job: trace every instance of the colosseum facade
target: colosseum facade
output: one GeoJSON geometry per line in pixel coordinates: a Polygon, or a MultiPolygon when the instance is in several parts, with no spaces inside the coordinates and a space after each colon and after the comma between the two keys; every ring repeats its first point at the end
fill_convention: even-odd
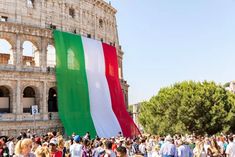
{"type": "Polygon", "coordinates": [[[57,29],[78,34],[107,43],[116,47],[118,52],[119,76],[125,99],[127,105],[128,103],[128,85],[123,78],[122,66],[123,52],[119,43],[116,20],[115,15],[117,11],[109,4],[102,0],[12,0],[0,0],[0,127],[0,135],[17,135],[22,131],[29,129],[34,129],[38,133],[53,130],[61,130],[62,126],[58,117],[55,69],[55,51],[52,33],[53,29],[57,29]],[[31,105],[37,105],[39,109],[39,114],[33,116],[30,112],[31,105]]]}

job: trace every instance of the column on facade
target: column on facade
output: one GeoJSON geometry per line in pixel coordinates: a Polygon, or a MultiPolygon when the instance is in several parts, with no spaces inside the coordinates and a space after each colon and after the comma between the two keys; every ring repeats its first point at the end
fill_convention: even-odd
{"type": "Polygon", "coordinates": [[[60,25],[62,31],[66,31],[66,28],[63,28],[64,24],[63,22],[65,18],[64,14],[66,10],[66,6],[64,2],[63,1],[59,1],[61,2],[57,2],[59,3],[59,7],[61,11],[60,15],[60,19],[61,19],[60,23],[61,27],[60,25]]]}
{"type": "Polygon", "coordinates": [[[22,57],[23,49],[22,45],[23,41],[20,40],[22,40],[20,36],[21,35],[16,34],[16,60],[15,64],[16,62],[15,66],[16,64],[16,69],[19,69],[17,70],[21,69],[22,63],[21,59],[22,57]]]}
{"type": "Polygon", "coordinates": [[[16,34],[14,42],[11,44],[13,44],[12,47],[12,53],[13,61],[13,65],[16,65],[17,59],[17,36],[16,34]]]}
{"type": "Polygon", "coordinates": [[[48,114],[47,101],[48,97],[47,90],[47,82],[45,81],[43,81],[42,97],[42,106],[41,104],[42,108],[41,110],[42,112],[43,120],[47,120],[48,118],[48,114]]]}
{"type": "Polygon", "coordinates": [[[83,18],[82,13],[82,3],[83,2],[79,1],[79,9],[80,7],[79,12],[80,15],[78,16],[80,17],[79,24],[79,33],[82,34],[82,22],[83,18]]]}
{"type": "Polygon", "coordinates": [[[94,22],[94,39],[97,39],[97,31],[96,33],[97,29],[97,22],[98,24],[100,23],[96,21],[99,20],[97,16],[96,9],[96,5],[94,2],[93,7],[93,12],[92,12],[94,19],[93,18],[94,22]]]}
{"type": "Polygon", "coordinates": [[[23,113],[23,109],[21,101],[22,94],[23,95],[21,91],[21,82],[22,81],[18,80],[16,82],[16,103],[15,101],[16,107],[16,114],[19,115],[23,113]]]}
{"type": "Polygon", "coordinates": [[[18,96],[17,92],[17,82],[15,82],[14,85],[13,91],[11,88],[12,95],[12,99],[10,104],[12,108],[11,111],[14,115],[15,114],[17,113],[17,105],[16,107],[17,103],[16,104],[17,100],[17,94],[18,96]],[[16,90],[14,90],[15,88],[16,90]]]}
{"type": "Polygon", "coordinates": [[[115,31],[114,36],[115,34],[115,38],[116,42],[115,40],[117,46],[118,45],[119,47],[119,41],[118,30],[117,26],[116,17],[114,15],[114,26],[115,24],[114,28],[115,26],[115,31]]]}
{"type": "Polygon", "coordinates": [[[47,49],[48,43],[46,39],[42,37],[41,40],[40,56],[40,66],[42,71],[46,72],[47,68],[47,49]]]}

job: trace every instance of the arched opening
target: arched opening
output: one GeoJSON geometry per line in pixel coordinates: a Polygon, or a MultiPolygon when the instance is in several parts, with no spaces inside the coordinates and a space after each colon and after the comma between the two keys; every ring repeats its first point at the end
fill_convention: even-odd
{"type": "Polygon", "coordinates": [[[23,65],[30,66],[39,66],[39,52],[37,48],[32,42],[28,41],[24,41],[23,46],[23,65]]]}
{"type": "Polygon", "coordinates": [[[69,14],[73,19],[75,16],[75,9],[71,8],[69,8],[69,14]]]}
{"type": "Polygon", "coordinates": [[[0,64],[13,64],[13,55],[12,46],[8,41],[4,39],[0,39],[0,64]]]}
{"type": "Polygon", "coordinates": [[[4,86],[0,86],[0,113],[10,113],[10,92],[8,88],[4,86]]]}
{"type": "Polygon", "coordinates": [[[36,105],[35,102],[35,90],[31,87],[26,87],[23,92],[23,113],[31,113],[31,107],[32,105],[36,105]]]}
{"type": "Polygon", "coordinates": [[[56,51],[54,46],[52,45],[48,45],[47,50],[47,67],[55,67],[56,63],[56,51]]]}
{"type": "Polygon", "coordinates": [[[55,88],[51,88],[49,89],[48,104],[48,112],[58,112],[57,96],[57,93],[55,88]]]}
{"type": "Polygon", "coordinates": [[[103,20],[101,19],[99,19],[99,28],[103,28],[103,20]]]}
{"type": "Polygon", "coordinates": [[[34,8],[34,0],[27,0],[27,7],[32,8],[34,8]]]}

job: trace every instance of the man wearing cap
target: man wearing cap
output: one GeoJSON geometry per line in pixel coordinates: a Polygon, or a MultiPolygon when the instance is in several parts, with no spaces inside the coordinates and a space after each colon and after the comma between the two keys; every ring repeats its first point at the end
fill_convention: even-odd
{"type": "Polygon", "coordinates": [[[174,144],[172,144],[172,140],[171,136],[168,135],[165,139],[166,141],[162,146],[160,150],[160,155],[163,157],[177,157],[177,150],[174,144]]]}
{"type": "Polygon", "coordinates": [[[79,135],[75,135],[77,136],[74,136],[74,140],[75,144],[74,142],[70,147],[70,151],[71,157],[81,157],[82,155],[82,145],[80,144],[81,138],[79,135]]]}
{"type": "Polygon", "coordinates": [[[49,143],[50,156],[55,157],[62,157],[62,152],[57,150],[57,140],[55,139],[51,139],[49,143]]]}

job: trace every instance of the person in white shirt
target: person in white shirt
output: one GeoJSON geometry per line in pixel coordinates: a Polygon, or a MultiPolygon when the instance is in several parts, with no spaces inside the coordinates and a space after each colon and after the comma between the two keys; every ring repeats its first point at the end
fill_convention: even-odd
{"type": "Polygon", "coordinates": [[[71,157],[82,157],[82,147],[83,147],[80,143],[81,137],[78,135],[77,134],[74,138],[74,142],[76,142],[74,144],[70,146],[70,151],[71,157]]]}
{"type": "Polygon", "coordinates": [[[9,139],[8,137],[8,142],[6,144],[9,150],[9,156],[12,157],[14,153],[14,150],[15,146],[13,141],[14,139],[14,137],[10,137],[9,139]]]}
{"type": "Polygon", "coordinates": [[[142,138],[141,143],[139,146],[139,151],[140,151],[142,155],[147,156],[146,145],[146,143],[144,142],[146,142],[144,138],[143,140],[142,138]]]}
{"type": "Polygon", "coordinates": [[[208,149],[210,145],[210,142],[208,137],[206,137],[204,141],[204,148],[206,155],[208,150],[208,149]]]}
{"type": "Polygon", "coordinates": [[[100,143],[99,141],[97,145],[99,146],[95,148],[93,154],[94,157],[99,157],[99,155],[103,152],[104,152],[103,144],[100,140],[100,143]]]}
{"type": "Polygon", "coordinates": [[[235,143],[233,141],[233,137],[231,137],[233,136],[229,137],[229,143],[227,147],[226,146],[226,151],[225,152],[227,157],[235,157],[235,143]]]}

